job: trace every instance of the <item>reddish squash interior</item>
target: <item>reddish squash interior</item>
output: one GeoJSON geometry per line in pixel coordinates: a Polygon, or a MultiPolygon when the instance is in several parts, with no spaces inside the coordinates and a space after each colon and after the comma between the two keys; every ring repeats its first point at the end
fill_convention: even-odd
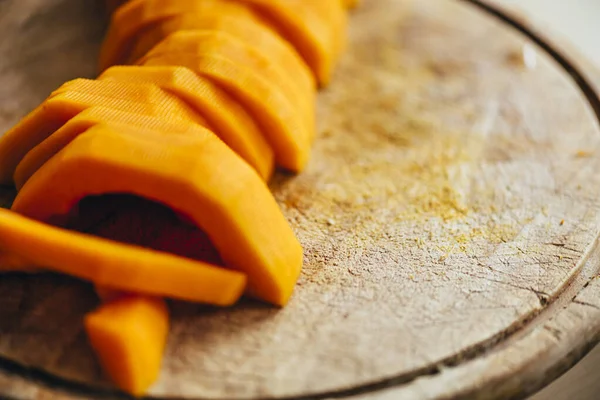
{"type": "Polygon", "coordinates": [[[108,194],[99,196],[92,196],[82,199],[72,212],[66,225],[68,229],[88,233],[111,240],[166,252],[196,260],[200,260],[223,267],[223,263],[217,251],[204,231],[167,206],[137,196],[126,194],[108,194]]]}

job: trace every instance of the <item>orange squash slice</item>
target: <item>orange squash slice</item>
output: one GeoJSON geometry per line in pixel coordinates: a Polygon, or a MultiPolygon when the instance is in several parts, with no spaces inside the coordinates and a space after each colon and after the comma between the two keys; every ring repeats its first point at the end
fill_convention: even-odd
{"type": "Polygon", "coordinates": [[[339,1],[328,0],[324,1],[289,0],[225,0],[234,1],[250,6],[274,27],[284,39],[294,46],[314,73],[319,83],[323,86],[329,82],[333,68],[345,44],[346,36],[347,14],[344,5],[339,1]]]}
{"type": "MultiPolygon", "coordinates": [[[[243,18],[224,18],[214,20],[221,21],[220,29],[210,30],[191,30],[174,32],[149,51],[139,62],[143,64],[145,58],[150,58],[165,54],[215,54],[241,64],[261,75],[280,89],[288,100],[301,114],[307,127],[311,140],[314,135],[316,91],[310,72],[292,48],[271,31],[259,23],[243,18]]],[[[213,25],[220,25],[217,21],[213,25]]]]}
{"type": "Polygon", "coordinates": [[[104,107],[91,107],[78,114],[27,153],[15,169],[14,178],[15,185],[19,190],[32,175],[52,157],[79,135],[83,133],[93,126],[109,122],[113,125],[121,125],[157,131],[195,134],[194,133],[203,132],[203,128],[187,121],[174,119],[168,120],[164,118],[130,113],[104,107]]]}
{"type": "Polygon", "coordinates": [[[96,310],[86,315],[84,322],[85,329],[93,349],[97,355],[104,370],[120,389],[135,396],[142,396],[158,377],[169,329],[169,311],[163,299],[136,295],[126,295],[104,303],[96,310]]]}
{"type": "Polygon", "coordinates": [[[130,0],[115,11],[112,15],[111,21],[100,51],[100,70],[102,71],[111,66],[124,63],[128,58],[138,35],[154,23],[188,12],[201,13],[207,12],[216,7],[224,13],[233,12],[243,6],[226,0],[192,0],[176,1],[154,0],[130,0]]]}
{"type": "Polygon", "coordinates": [[[179,67],[156,67],[119,66],[109,68],[100,76],[101,80],[109,79],[132,82],[150,82],[171,93],[189,104],[201,113],[205,117],[215,133],[233,150],[237,153],[256,169],[259,174],[266,180],[270,178],[274,165],[274,156],[273,151],[254,120],[243,107],[226,92],[210,80],[202,77],[187,68],[179,67]]]}
{"type": "MultiPolygon", "coordinates": [[[[114,193],[129,193],[164,204],[188,217],[207,234],[227,266],[244,272],[248,277],[248,293],[273,304],[284,305],[292,294],[302,263],[302,249],[266,185],[256,172],[211,132],[206,130],[204,135],[175,135],[134,130],[115,129],[105,125],[97,125],[78,137],[37,171],[25,184],[13,203],[13,210],[40,221],[52,221],[69,213],[73,206],[86,196],[114,193]]],[[[109,282],[99,282],[120,289],[109,282]]]]}
{"type": "Polygon", "coordinates": [[[156,66],[175,65],[187,67],[199,75],[210,79],[236,98],[254,117],[275,153],[276,164],[293,172],[299,172],[305,167],[309,157],[312,135],[301,115],[277,87],[270,82],[261,74],[254,71],[242,64],[234,62],[222,56],[211,54],[191,54],[167,54],[144,58],[143,66],[156,66]]]}
{"type": "MultiPolygon", "coordinates": [[[[0,249],[5,253],[12,254],[15,259],[21,259],[23,264],[39,266],[52,271],[60,272],[123,291],[131,291],[153,295],[224,306],[234,304],[243,292],[246,280],[243,274],[174,255],[116,242],[51,226],[28,218],[6,209],[0,209],[0,249]]],[[[45,201],[42,196],[37,202],[45,201]]]]}
{"type": "Polygon", "coordinates": [[[201,125],[207,124],[198,114],[177,98],[164,92],[155,85],[118,83],[106,81],[101,85],[105,88],[112,87],[113,91],[103,90],[98,93],[111,96],[98,95],[91,91],[71,91],[63,88],[56,92],[0,138],[0,184],[10,184],[17,165],[27,153],[58,129],[70,119],[85,109],[95,106],[102,106],[131,113],[163,117],[167,119],[183,119],[197,123],[201,125]]]}

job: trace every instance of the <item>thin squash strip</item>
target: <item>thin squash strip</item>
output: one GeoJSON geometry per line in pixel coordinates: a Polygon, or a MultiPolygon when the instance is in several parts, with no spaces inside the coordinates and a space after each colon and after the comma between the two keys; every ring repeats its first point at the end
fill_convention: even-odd
{"type": "Polygon", "coordinates": [[[314,73],[317,80],[322,86],[326,85],[330,80],[333,68],[345,44],[346,37],[347,14],[344,7],[340,1],[333,0],[321,1],[293,0],[228,0],[238,2],[252,7],[272,25],[275,27],[283,38],[293,45],[314,73]]]}
{"type": "Polygon", "coordinates": [[[170,54],[146,59],[143,66],[171,66],[175,65],[187,67],[199,75],[210,79],[224,89],[240,102],[254,117],[275,153],[276,164],[295,173],[303,170],[309,159],[311,140],[304,124],[298,113],[289,102],[270,82],[266,81],[262,75],[255,73],[244,66],[217,55],[170,54]]]}
{"type": "MultiPolygon", "coordinates": [[[[264,45],[269,42],[256,40],[252,45],[251,27],[247,32],[248,40],[241,39],[224,31],[199,30],[193,31],[179,31],[170,35],[151,50],[145,57],[151,58],[165,54],[205,54],[209,55],[214,54],[244,66],[273,85],[276,90],[280,90],[282,94],[297,111],[302,118],[307,137],[312,141],[315,129],[315,113],[316,91],[314,87],[302,85],[293,70],[281,61],[290,59],[278,53],[278,48],[264,45]]],[[[285,47],[278,47],[289,56],[293,58],[293,51],[285,47]]],[[[268,29],[255,25],[254,27],[264,34],[269,35],[268,29]]],[[[237,26],[242,26],[243,22],[239,22],[237,26]]],[[[145,62],[143,57],[140,63],[145,62]]]]}
{"type": "Polygon", "coordinates": [[[18,194],[13,204],[13,210],[37,220],[51,221],[57,216],[66,216],[78,201],[87,196],[114,193],[129,193],[164,204],[188,217],[206,233],[226,264],[248,275],[248,293],[271,303],[284,305],[292,294],[302,263],[302,249],[268,188],[255,171],[209,131],[204,135],[169,135],[112,128],[108,126],[97,125],[75,139],[33,175],[18,194]]]}
{"type": "Polygon", "coordinates": [[[100,72],[111,66],[124,63],[129,57],[130,52],[135,43],[137,35],[152,24],[180,14],[190,12],[201,13],[208,12],[214,7],[219,7],[224,13],[228,13],[228,9],[234,10],[245,6],[225,0],[186,0],[182,1],[148,0],[129,0],[113,13],[109,27],[100,51],[100,72]]]}
{"type": "Polygon", "coordinates": [[[151,85],[146,85],[148,90],[139,92],[137,97],[131,100],[115,97],[105,97],[87,93],[67,91],[54,94],[3,135],[0,139],[0,184],[11,184],[16,167],[27,153],[76,115],[88,108],[95,106],[102,106],[131,113],[155,116],[160,116],[173,120],[181,119],[192,120],[197,123],[202,123],[200,117],[196,112],[186,108],[180,100],[151,85]]]}
{"type": "Polygon", "coordinates": [[[6,209],[0,209],[0,249],[16,258],[23,258],[23,264],[37,265],[46,269],[67,274],[102,285],[112,287],[120,290],[174,298],[184,300],[225,306],[233,304],[238,300],[244,289],[245,279],[243,274],[185,258],[104,239],[51,226],[28,218],[6,209]]]}
{"type": "MultiPolygon", "coordinates": [[[[132,127],[143,128],[152,131],[158,131],[188,134],[204,131],[197,125],[184,120],[168,119],[131,113],[104,107],[91,107],[75,116],[39,144],[29,151],[17,166],[14,175],[15,186],[20,189],[32,175],[52,157],[79,135],[93,126],[104,123],[110,123],[114,125],[124,125],[132,127]]],[[[261,168],[263,173],[268,174],[272,171],[273,159],[272,153],[268,147],[263,154],[259,154],[253,159],[244,158],[247,152],[242,149],[241,156],[252,165],[256,163],[261,168]]],[[[229,146],[235,150],[233,146],[229,146]]]]}
{"type": "Polygon", "coordinates": [[[104,303],[99,308],[85,316],[84,326],[92,347],[99,359],[103,369],[120,389],[135,396],[142,396],[155,381],[158,377],[169,330],[169,312],[164,300],[152,297],[135,295],[126,295],[104,303]]]}
{"type": "Polygon", "coordinates": [[[233,150],[245,159],[266,180],[270,179],[274,166],[274,153],[255,121],[242,106],[226,92],[210,80],[202,77],[187,68],[166,66],[162,67],[148,67],[124,66],[122,67],[111,67],[102,74],[99,79],[112,79],[120,81],[139,82],[150,82],[173,94],[192,106],[204,115],[216,134],[233,150]]]}

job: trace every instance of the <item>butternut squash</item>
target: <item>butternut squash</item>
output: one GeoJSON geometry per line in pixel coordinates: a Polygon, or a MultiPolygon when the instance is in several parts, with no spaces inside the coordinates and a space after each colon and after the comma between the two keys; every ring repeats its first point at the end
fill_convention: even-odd
{"type": "MultiPolygon", "coordinates": [[[[174,255],[124,244],[51,226],[28,218],[6,209],[0,209],[0,250],[13,255],[14,259],[21,259],[22,265],[36,265],[52,271],[60,272],[120,290],[174,298],[184,300],[225,306],[233,304],[237,301],[244,290],[246,279],[243,274],[174,255]]],[[[45,201],[42,196],[37,202],[45,201]]]]}
{"type": "Polygon", "coordinates": [[[104,303],[96,310],[85,315],[84,326],[92,347],[97,355],[104,370],[120,389],[135,396],[142,396],[155,381],[158,377],[169,328],[169,315],[167,306],[163,299],[144,296],[132,295],[126,295],[104,303]]]}
{"type": "Polygon", "coordinates": [[[136,35],[132,48],[128,55],[127,64],[133,64],[142,57],[150,50],[170,34],[182,30],[193,30],[197,29],[212,30],[221,30],[221,27],[223,18],[235,18],[241,20],[250,20],[262,24],[273,32],[273,28],[267,26],[267,22],[246,6],[236,3],[230,3],[226,1],[222,2],[209,9],[199,12],[195,10],[184,11],[165,19],[150,24],[136,35]]]}
{"type": "Polygon", "coordinates": [[[236,98],[254,117],[274,151],[276,164],[291,171],[296,172],[302,171],[308,162],[311,143],[310,134],[298,113],[290,103],[272,83],[267,81],[261,74],[257,74],[242,64],[233,62],[224,57],[215,55],[168,54],[145,59],[143,66],[171,66],[176,65],[189,68],[199,75],[210,79],[236,98]]]}
{"type": "Polygon", "coordinates": [[[231,21],[231,26],[237,26],[228,30],[238,30],[236,35],[229,34],[225,29],[217,30],[205,30],[179,31],[171,34],[152,49],[140,60],[142,64],[145,57],[150,58],[165,54],[214,54],[243,65],[273,84],[276,88],[280,89],[283,95],[301,115],[309,136],[313,140],[315,127],[315,112],[316,92],[315,88],[307,78],[309,73],[292,49],[266,28],[249,20],[231,21]]]}
{"type": "Polygon", "coordinates": [[[295,47],[298,52],[312,70],[320,84],[324,86],[329,82],[333,68],[345,44],[345,31],[347,23],[347,15],[344,7],[340,1],[272,0],[229,0],[250,6],[274,26],[282,37],[295,47]]]}
{"type": "Polygon", "coordinates": [[[298,85],[301,90],[306,91],[306,96],[312,96],[316,88],[316,83],[311,71],[293,47],[279,36],[276,32],[244,8],[234,13],[227,9],[222,12],[216,7],[209,12],[205,12],[201,14],[187,13],[158,22],[150,26],[139,35],[134,49],[131,54],[130,62],[134,63],[145,55],[154,47],[171,34],[180,31],[216,31],[228,34],[242,41],[271,60],[274,65],[279,67],[291,76],[291,80],[298,85]]]}
{"type": "MultiPolygon", "coordinates": [[[[169,135],[112,128],[104,125],[97,125],[78,137],[51,159],[30,178],[18,194],[13,204],[13,210],[36,220],[51,221],[54,217],[67,215],[76,203],[85,196],[113,193],[129,193],[164,204],[185,215],[206,232],[227,266],[244,272],[248,277],[248,294],[278,305],[286,304],[293,291],[302,263],[302,249],[266,185],[252,168],[209,131],[204,135],[169,135]]],[[[212,278],[206,278],[206,284],[215,285],[212,278]]],[[[99,282],[120,289],[110,282],[99,282]]]]}
{"type": "Polygon", "coordinates": [[[74,92],[103,97],[111,99],[126,99],[132,102],[158,104],[165,104],[163,109],[156,108],[154,115],[160,116],[170,119],[188,120],[210,129],[212,128],[200,111],[191,107],[190,105],[178,97],[161,89],[159,86],[149,82],[128,82],[108,80],[93,80],[80,78],[65,83],[51,93],[50,98],[56,95],[67,92],[74,92]]]}
{"type": "Polygon", "coordinates": [[[216,134],[233,150],[237,153],[256,169],[259,174],[266,180],[270,178],[274,165],[274,156],[273,151],[254,120],[243,107],[226,92],[216,85],[210,80],[199,76],[189,69],[181,67],[151,67],[124,66],[120,67],[111,67],[102,74],[99,79],[112,79],[120,81],[139,82],[149,82],[154,84],[182,99],[204,115],[216,134]]]}
{"type": "MultiPolygon", "coordinates": [[[[195,134],[194,133],[204,131],[196,125],[184,120],[168,120],[161,118],[130,113],[103,107],[91,107],[75,116],[39,144],[29,151],[17,166],[14,175],[15,186],[20,189],[30,177],[52,157],[79,135],[91,127],[103,123],[108,123],[119,126],[123,125],[157,131],[195,134]]],[[[268,147],[263,154],[257,154],[254,159],[250,159],[251,165],[255,159],[262,173],[269,175],[272,171],[273,159],[272,153],[268,147]]]]}
{"type": "Polygon", "coordinates": [[[112,87],[112,91],[104,90],[99,92],[110,97],[98,95],[91,93],[61,89],[55,93],[8,131],[0,139],[0,184],[8,184],[12,183],[13,176],[17,165],[27,153],[76,115],[86,109],[95,106],[102,106],[135,114],[158,116],[173,120],[181,119],[190,120],[200,124],[206,124],[199,115],[175,97],[164,92],[154,85],[148,84],[131,84],[107,81],[103,84],[104,88],[112,87]],[[130,88],[127,96],[125,88],[130,88]]]}
{"type": "Polygon", "coordinates": [[[101,71],[111,66],[124,63],[128,58],[138,34],[152,24],[187,12],[201,13],[208,12],[216,6],[224,13],[235,12],[234,10],[245,6],[225,0],[192,0],[176,1],[154,0],[129,0],[113,13],[109,27],[100,51],[99,66],[101,71]]]}

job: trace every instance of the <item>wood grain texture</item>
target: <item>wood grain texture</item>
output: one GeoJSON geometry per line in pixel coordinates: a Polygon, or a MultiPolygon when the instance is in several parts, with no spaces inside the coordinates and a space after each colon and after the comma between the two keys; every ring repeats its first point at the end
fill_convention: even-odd
{"type": "MultiPolygon", "coordinates": [[[[228,311],[174,303],[173,328],[161,377],[150,393],[156,397],[203,398],[254,398],[359,394],[364,398],[508,397],[526,392],[532,376],[546,377],[543,365],[575,359],[600,333],[598,287],[598,255],[595,246],[600,221],[599,130],[594,112],[571,77],[539,47],[512,28],[464,2],[441,0],[370,0],[352,16],[349,48],[330,87],[319,100],[319,135],[308,171],[295,178],[279,176],[271,184],[275,195],[305,248],[306,264],[292,303],[281,311],[248,301],[228,311]]],[[[114,394],[101,375],[81,332],[81,316],[95,304],[89,287],[60,277],[1,276],[0,281],[0,356],[10,361],[0,374],[0,394],[24,398],[87,398],[93,393],[114,394]],[[34,369],[25,380],[20,365],[34,369]]],[[[79,1],[0,0],[0,132],[6,129],[67,78],[93,75],[102,23],[99,10],[79,1]]]]}

